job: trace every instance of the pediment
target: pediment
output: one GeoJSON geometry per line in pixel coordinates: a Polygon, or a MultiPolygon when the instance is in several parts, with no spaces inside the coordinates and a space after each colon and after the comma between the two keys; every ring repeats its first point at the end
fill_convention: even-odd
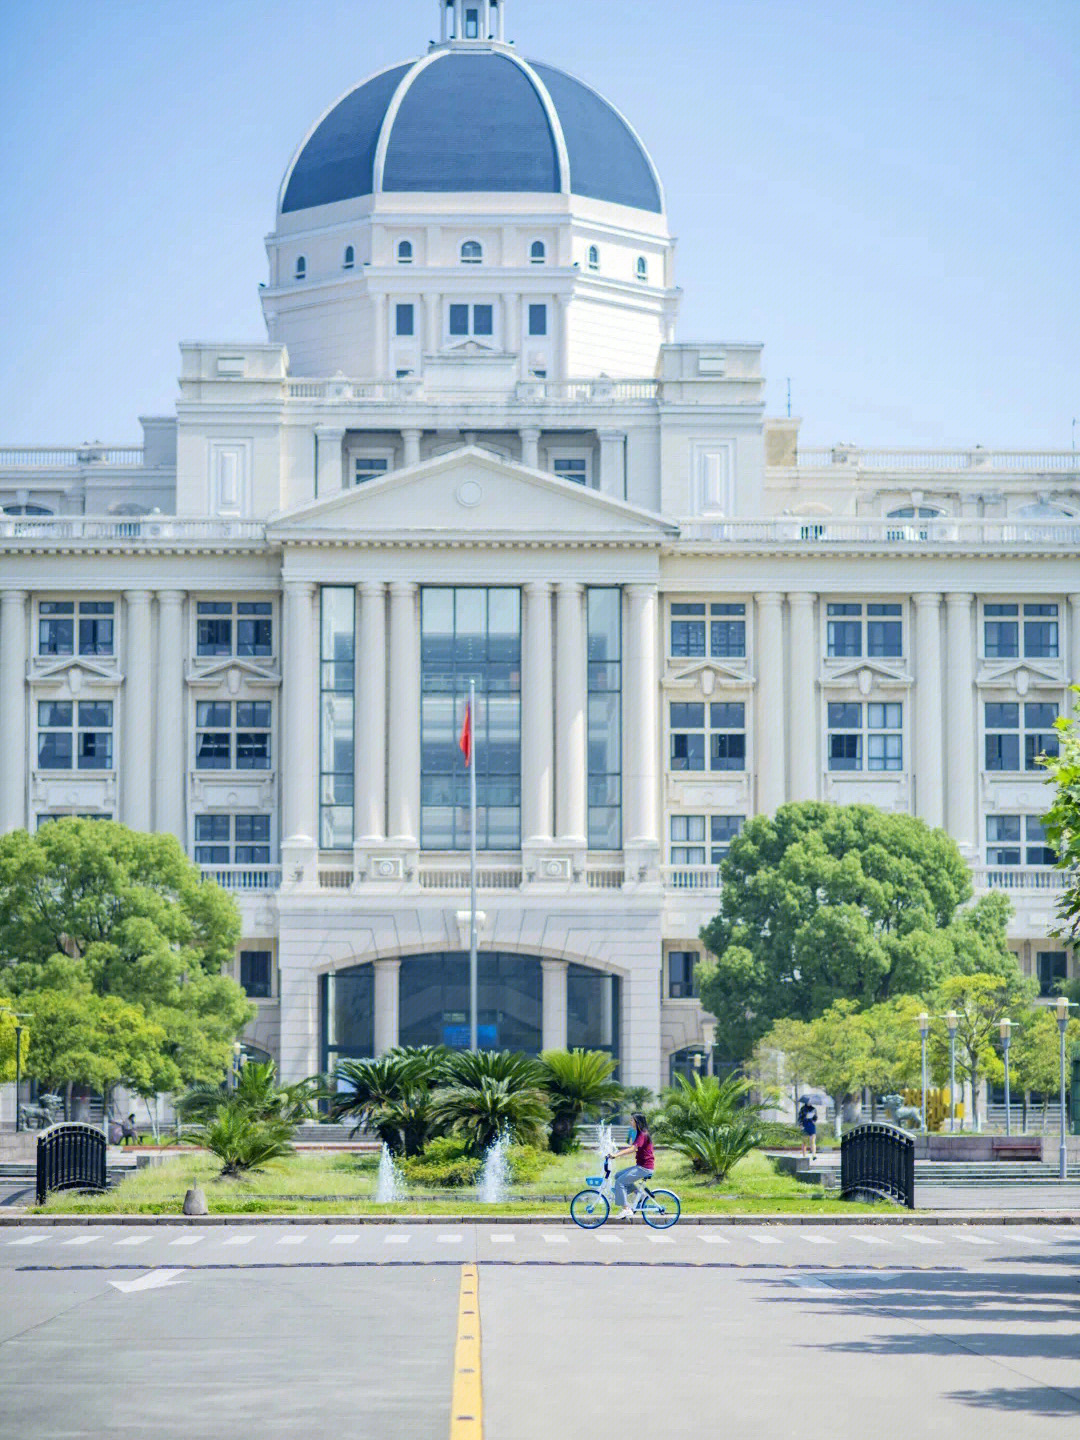
{"type": "Polygon", "coordinates": [[[698,686],[706,697],[710,696],[717,687],[745,687],[754,683],[744,662],[740,665],[727,665],[720,661],[706,659],[673,669],[668,678],[669,685],[692,684],[698,686]]]}
{"type": "Polygon", "coordinates": [[[463,447],[355,488],[276,516],[268,524],[268,536],[301,543],[356,544],[367,540],[440,543],[481,542],[658,545],[677,534],[677,527],[651,512],[499,457],[478,447],[463,447]]]}
{"type": "Polygon", "coordinates": [[[821,682],[823,687],[857,687],[862,695],[868,695],[874,687],[894,688],[909,688],[914,682],[903,661],[893,664],[873,658],[859,658],[841,662],[828,661],[821,682]]]}
{"type": "Polygon", "coordinates": [[[116,659],[111,657],[104,659],[81,655],[53,659],[37,658],[32,662],[33,668],[32,678],[36,681],[67,682],[73,694],[77,692],[83,680],[92,683],[103,681],[113,684],[119,683],[123,678],[118,669],[116,659]]]}
{"type": "Polygon", "coordinates": [[[238,693],[243,682],[265,685],[281,685],[280,675],[276,670],[246,658],[238,657],[224,657],[219,660],[199,663],[190,667],[186,674],[187,683],[191,686],[209,688],[227,687],[231,693],[238,693]]]}
{"type": "Polygon", "coordinates": [[[984,662],[977,673],[976,684],[988,687],[1000,685],[1014,689],[1022,697],[1032,686],[1051,685],[1059,689],[1063,682],[1060,662],[1044,662],[1028,659],[1018,659],[999,662],[984,662]]]}

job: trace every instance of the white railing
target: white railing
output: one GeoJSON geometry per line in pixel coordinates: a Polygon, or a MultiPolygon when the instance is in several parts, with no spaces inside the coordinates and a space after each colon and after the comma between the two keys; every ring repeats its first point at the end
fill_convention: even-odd
{"type": "Polygon", "coordinates": [[[318,868],[318,880],[320,889],[343,890],[349,890],[354,882],[354,872],[352,868],[336,867],[329,867],[321,865],[318,868]]]}
{"type": "Polygon", "coordinates": [[[967,518],[909,521],[881,518],[868,519],[781,517],[757,520],[685,521],[680,524],[680,540],[738,545],[769,545],[789,547],[882,545],[955,548],[1017,546],[1068,550],[1080,546],[1080,520],[971,519],[967,518]]]}
{"type": "Polygon", "coordinates": [[[339,377],[330,379],[312,378],[291,379],[286,382],[288,398],[298,400],[325,400],[346,403],[498,404],[548,402],[581,403],[600,401],[627,402],[653,402],[659,394],[659,383],[652,379],[586,379],[557,382],[540,380],[519,381],[500,389],[454,389],[426,388],[421,377],[383,382],[351,380],[339,377]]]}
{"type": "Polygon", "coordinates": [[[982,471],[1080,473],[1080,455],[1073,451],[1015,451],[989,450],[978,447],[971,450],[923,450],[911,449],[867,450],[849,446],[798,448],[796,464],[801,468],[844,468],[883,471],[982,471]]]}
{"type": "Polygon", "coordinates": [[[719,867],[711,866],[669,866],[661,868],[665,888],[673,890],[683,890],[717,892],[722,888],[719,867]]]}
{"type": "Polygon", "coordinates": [[[972,870],[973,884],[977,890],[1000,889],[1015,891],[1063,891],[1072,879],[1068,872],[1052,867],[1013,866],[999,867],[974,866],[972,870]]]}
{"type": "Polygon", "coordinates": [[[197,517],[181,518],[153,515],[123,518],[82,516],[18,517],[0,515],[0,540],[23,540],[53,542],[123,542],[203,544],[223,541],[264,543],[266,528],[264,522],[252,520],[197,517]]]}
{"type": "MultiPolygon", "coordinates": [[[[444,862],[421,861],[418,876],[421,888],[430,890],[453,891],[468,891],[470,887],[470,872],[468,864],[463,865],[444,862]]],[[[477,870],[477,889],[487,891],[503,891],[520,889],[524,873],[521,864],[505,863],[496,865],[479,864],[477,870]]]]}
{"type": "Polygon", "coordinates": [[[29,468],[50,469],[71,467],[81,464],[94,464],[119,467],[142,466],[144,462],[144,451],[142,446],[100,446],[95,444],[81,447],[0,447],[0,468],[29,468]]]}
{"type": "Polygon", "coordinates": [[[591,889],[620,889],[625,882],[625,867],[614,863],[599,865],[587,863],[585,874],[587,887],[591,889]]]}
{"type": "Polygon", "coordinates": [[[237,892],[276,890],[280,887],[282,870],[280,866],[264,865],[240,866],[211,866],[205,865],[200,867],[204,878],[215,881],[222,889],[237,892]]]}

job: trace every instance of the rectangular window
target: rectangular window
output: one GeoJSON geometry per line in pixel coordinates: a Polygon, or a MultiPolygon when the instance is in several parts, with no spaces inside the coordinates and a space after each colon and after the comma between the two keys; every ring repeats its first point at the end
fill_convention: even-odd
{"type": "Polygon", "coordinates": [[[210,770],[227,770],[231,768],[232,751],[231,734],[232,707],[231,702],[201,701],[196,704],[196,721],[195,764],[197,769],[210,770]]]}
{"type": "Polygon", "coordinates": [[[1002,659],[1017,658],[1019,654],[1019,637],[1018,606],[1014,604],[988,604],[984,605],[984,650],[986,659],[1002,659]]]}
{"type": "Polygon", "coordinates": [[[1056,757],[1059,753],[1059,734],[1053,727],[1058,719],[1059,709],[1057,703],[1029,702],[1024,704],[1024,726],[1025,770],[1034,771],[1041,769],[1039,760],[1042,755],[1056,757]]]}
{"type": "Polygon", "coordinates": [[[585,456],[578,457],[564,457],[553,459],[551,468],[554,474],[565,480],[582,485],[588,485],[588,462],[585,456]]]}
{"type": "Polygon", "coordinates": [[[619,588],[589,588],[587,595],[588,669],[588,845],[592,850],[618,850],[622,844],[622,726],[621,681],[622,677],[621,630],[622,593],[619,588]]]}
{"type": "Polygon", "coordinates": [[[371,480],[383,477],[389,472],[390,461],[387,457],[355,456],[353,476],[355,484],[359,486],[371,480]]]}
{"type": "Polygon", "coordinates": [[[38,653],[39,657],[68,656],[75,654],[91,656],[110,656],[114,655],[114,603],[110,601],[41,601],[39,605],[38,638],[38,653]]]}
{"type": "Polygon", "coordinates": [[[858,658],[862,656],[862,604],[828,604],[827,609],[827,653],[830,658],[858,658]]]}
{"type": "Polygon", "coordinates": [[[859,658],[864,654],[877,658],[900,658],[903,654],[903,633],[902,606],[897,603],[868,603],[865,607],[865,637],[864,633],[863,604],[845,603],[830,603],[827,607],[827,653],[830,658],[859,658]]]}
{"type": "Polygon", "coordinates": [[[671,748],[670,755],[670,767],[672,771],[704,771],[706,747],[705,718],[705,705],[701,703],[672,702],[670,707],[671,748]]]}
{"type": "Polygon", "coordinates": [[[473,761],[477,771],[477,847],[486,851],[510,851],[520,848],[521,764],[521,592],[515,588],[425,587],[422,592],[421,705],[421,846],[426,850],[467,850],[470,842],[469,776],[459,742],[471,680],[476,682],[476,710],[473,718],[473,761]]]}
{"type": "Polygon", "coordinates": [[[473,307],[473,334],[477,336],[491,336],[493,332],[493,306],[489,304],[478,304],[473,307]]]}
{"type": "Polygon", "coordinates": [[[706,653],[706,604],[684,603],[672,603],[671,608],[670,653],[673,658],[703,658],[706,653]]]}
{"type": "Polygon", "coordinates": [[[1058,605],[1054,604],[1024,604],[1024,653],[1026,658],[1059,658],[1059,647],[1058,605]]]}
{"type": "Polygon", "coordinates": [[[902,705],[898,703],[871,703],[866,706],[868,733],[867,758],[869,771],[899,771],[903,770],[902,745],[902,705]]]}
{"type": "Polygon", "coordinates": [[[270,768],[271,712],[271,702],[237,702],[235,707],[236,725],[236,770],[265,770],[270,768]]]}
{"type": "Polygon", "coordinates": [[[741,815],[712,815],[711,820],[711,839],[710,862],[714,866],[719,865],[727,858],[732,840],[741,833],[746,818],[741,815]]]}
{"type": "Polygon", "coordinates": [[[494,322],[494,306],[489,303],[471,305],[460,303],[452,303],[449,308],[449,333],[451,337],[465,338],[469,336],[488,337],[493,336],[494,322]]]}
{"type": "Polygon", "coordinates": [[[272,602],[198,601],[196,617],[196,654],[205,658],[240,656],[247,658],[268,657],[273,654],[272,602]]]}
{"type": "Polygon", "coordinates": [[[269,999],[272,995],[272,984],[273,956],[271,950],[242,950],[239,957],[240,985],[250,999],[269,999]]]}
{"type": "Polygon", "coordinates": [[[321,594],[320,734],[320,847],[326,850],[351,849],[354,834],[355,592],[353,588],[323,586],[321,594]]]}
{"type": "Polygon", "coordinates": [[[1044,998],[1054,998],[1060,995],[1067,981],[1067,951],[1037,951],[1036,962],[1040,996],[1044,998]]]}
{"type": "Polygon", "coordinates": [[[270,839],[270,816],[266,814],[206,814],[194,816],[195,860],[197,864],[211,866],[254,866],[269,865],[271,860],[270,839]]]}
{"type": "Polygon", "coordinates": [[[744,703],[711,703],[710,708],[710,769],[714,771],[726,770],[735,771],[745,770],[746,758],[745,707],[744,703]]]}
{"type": "Polygon", "coordinates": [[[37,813],[36,818],[36,829],[40,829],[45,825],[59,819],[72,818],[87,820],[109,820],[113,818],[111,813],[103,812],[83,812],[66,811],[53,813],[37,813]]]}
{"type": "Polygon", "coordinates": [[[862,706],[858,704],[838,703],[828,703],[828,768],[832,771],[853,771],[862,769],[862,706]]]}
{"type": "Polygon", "coordinates": [[[465,20],[465,38],[474,40],[479,38],[479,13],[478,9],[472,8],[466,9],[465,20]]]}
{"type": "Polygon", "coordinates": [[[469,335],[469,305],[454,303],[449,306],[449,334],[453,337],[464,337],[469,335]]]}
{"type": "Polygon", "coordinates": [[[81,770],[109,770],[113,768],[113,705],[111,701],[39,701],[38,706],[38,768],[48,770],[77,768],[81,770]]]}
{"type": "Polygon", "coordinates": [[[871,657],[898,658],[903,655],[902,618],[902,607],[898,604],[872,604],[867,604],[867,655],[871,657]]]}
{"type": "Polygon", "coordinates": [[[396,333],[397,337],[410,337],[414,336],[415,314],[413,303],[398,303],[395,308],[396,333]]]}
{"type": "Polygon", "coordinates": [[[43,769],[72,769],[74,752],[73,735],[74,703],[70,702],[39,701],[38,706],[38,768],[43,769]]]}
{"type": "Polygon", "coordinates": [[[677,815],[670,818],[670,863],[674,866],[704,866],[706,862],[706,831],[707,817],[700,815],[677,815]]]}
{"type": "Polygon", "coordinates": [[[903,770],[903,705],[895,702],[873,702],[864,706],[858,703],[841,702],[828,704],[828,768],[832,771],[861,771],[864,767],[869,772],[894,772],[903,770]]]}
{"type": "Polygon", "coordinates": [[[1015,772],[1020,770],[1022,753],[1024,770],[1033,772],[1040,770],[1039,758],[1044,754],[1055,758],[1059,752],[1059,736],[1054,726],[1059,714],[1059,705],[1051,702],[989,702],[984,707],[985,727],[985,767],[988,772],[1015,772]]]}
{"type": "Polygon", "coordinates": [[[201,770],[268,770],[271,765],[272,706],[270,702],[199,701],[196,706],[195,767],[201,770]]]}
{"type": "Polygon", "coordinates": [[[710,605],[710,653],[715,658],[746,658],[746,637],[745,604],[720,603],[710,605]]]}
{"type": "Polygon", "coordinates": [[[1042,817],[1029,815],[1025,819],[1025,864],[1036,866],[1053,866],[1057,864],[1058,854],[1048,843],[1042,817]]]}
{"type": "Polygon", "coordinates": [[[1021,861],[1021,825],[1022,817],[1018,815],[992,815],[986,817],[987,851],[987,865],[992,867],[1020,865],[1021,861]]]}
{"type": "Polygon", "coordinates": [[[672,999],[688,999],[696,997],[696,968],[699,957],[697,951],[668,951],[668,997],[672,999]]]}
{"type": "Polygon", "coordinates": [[[546,336],[548,332],[547,304],[529,304],[528,311],[529,336],[534,337],[546,336]]]}

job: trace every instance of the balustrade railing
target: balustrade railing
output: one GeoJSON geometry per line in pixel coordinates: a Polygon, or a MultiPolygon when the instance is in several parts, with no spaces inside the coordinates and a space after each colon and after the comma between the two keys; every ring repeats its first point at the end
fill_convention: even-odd
{"type": "Polygon", "coordinates": [[[843,468],[883,471],[995,471],[1049,473],[1080,473],[1080,456],[1074,451],[1010,451],[975,448],[968,450],[924,450],[904,448],[875,450],[839,445],[830,447],[798,447],[796,464],[800,468],[843,468]]]}
{"type": "Polygon", "coordinates": [[[24,517],[0,515],[0,540],[32,540],[52,542],[80,541],[88,543],[118,541],[154,544],[180,543],[193,545],[220,542],[265,543],[266,527],[262,521],[211,517],[175,517],[150,515],[124,518],[80,516],[24,517]]]}
{"type": "Polygon", "coordinates": [[[1068,873],[1053,867],[1012,866],[998,867],[974,866],[972,870],[973,885],[977,889],[995,889],[1033,891],[1063,891],[1071,880],[1068,873]]]}
{"type": "Polygon", "coordinates": [[[77,447],[0,447],[0,468],[28,468],[49,469],[73,467],[83,463],[119,467],[142,466],[144,462],[144,451],[142,446],[104,446],[93,445],[77,447]]]}
{"type": "Polygon", "coordinates": [[[708,891],[718,891],[722,888],[720,867],[712,866],[705,867],[691,866],[669,866],[662,869],[663,880],[666,888],[673,890],[708,891]]]}
{"type": "Polygon", "coordinates": [[[213,880],[223,889],[236,892],[275,890],[280,887],[282,870],[280,866],[264,865],[240,866],[204,866],[200,867],[204,878],[213,880]]]}
{"type": "Polygon", "coordinates": [[[288,398],[298,400],[324,400],[345,403],[496,404],[541,402],[590,403],[599,401],[630,402],[655,401],[659,392],[659,382],[653,379],[587,379],[560,381],[532,380],[516,382],[504,388],[476,389],[454,389],[426,388],[421,378],[381,382],[337,378],[292,378],[286,382],[288,398]]]}
{"type": "MultiPolygon", "coordinates": [[[[468,891],[470,887],[470,870],[467,864],[421,862],[419,869],[419,881],[421,888],[431,890],[468,891]]],[[[508,863],[495,865],[485,864],[477,866],[477,889],[485,891],[512,890],[521,888],[524,870],[520,864],[508,863]]]]}
{"type": "Polygon", "coordinates": [[[902,546],[953,548],[1018,546],[1036,549],[1070,550],[1080,546],[1080,518],[1052,520],[954,518],[908,522],[884,518],[830,518],[779,517],[741,520],[686,520],[680,523],[680,541],[787,547],[902,546]]]}

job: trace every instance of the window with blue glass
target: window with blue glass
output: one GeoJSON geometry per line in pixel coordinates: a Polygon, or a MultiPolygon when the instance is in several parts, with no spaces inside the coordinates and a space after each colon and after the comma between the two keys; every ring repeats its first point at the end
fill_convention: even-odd
{"type": "Polygon", "coordinates": [[[745,702],[673,702],[670,706],[670,768],[674,771],[705,771],[744,770],[746,765],[745,702]]]}
{"type": "Polygon", "coordinates": [[[588,845],[593,850],[618,850],[622,844],[622,721],[621,698],[622,665],[621,646],[621,589],[589,588],[587,599],[588,681],[587,750],[588,754],[588,845]]]}
{"type": "Polygon", "coordinates": [[[841,702],[828,704],[828,767],[830,771],[901,771],[903,767],[903,705],[895,702],[873,702],[868,704],[841,702]]]}
{"type": "Polygon", "coordinates": [[[110,770],[113,765],[113,705],[111,701],[39,701],[38,706],[38,768],[44,770],[74,769],[87,770],[110,770]]]}
{"type": "Polygon", "coordinates": [[[354,817],[355,605],[355,590],[351,587],[323,587],[321,595],[320,732],[320,844],[322,849],[350,849],[353,843],[354,817]]]}
{"type": "Polygon", "coordinates": [[[1039,771],[1041,755],[1057,756],[1059,752],[1059,736],[1054,727],[1059,715],[1058,703],[1037,701],[1023,703],[1011,702],[987,702],[984,709],[985,731],[985,767],[987,771],[1020,771],[1023,756],[1023,770],[1039,771]]]}
{"type": "Polygon", "coordinates": [[[493,322],[494,310],[492,305],[487,303],[472,305],[461,303],[452,303],[449,308],[449,335],[455,338],[466,338],[470,336],[489,337],[493,335],[493,322]]]}
{"type": "Polygon", "coordinates": [[[412,337],[415,332],[415,309],[412,303],[398,303],[395,308],[396,335],[400,337],[412,337]]]}
{"type": "Polygon", "coordinates": [[[424,587],[421,608],[421,846],[427,850],[467,850],[470,842],[469,775],[458,743],[471,681],[475,682],[476,711],[473,717],[473,750],[477,784],[477,845],[481,850],[502,851],[520,848],[521,762],[521,624],[520,591],[516,588],[424,587]]]}
{"type": "Polygon", "coordinates": [[[529,314],[529,336],[534,337],[542,337],[548,334],[548,313],[546,304],[530,304],[528,308],[529,314]]]}

